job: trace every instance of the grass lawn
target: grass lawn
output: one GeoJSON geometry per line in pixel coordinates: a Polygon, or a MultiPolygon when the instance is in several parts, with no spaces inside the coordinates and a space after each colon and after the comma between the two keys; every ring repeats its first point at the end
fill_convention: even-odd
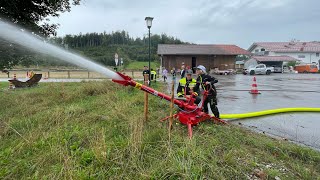
{"type": "Polygon", "coordinates": [[[9,87],[9,83],[7,82],[0,82],[0,90],[8,89],[9,87]]]}
{"type": "MultiPolygon", "coordinates": [[[[147,62],[135,61],[130,63],[124,68],[128,69],[133,70],[143,70],[144,66],[148,66],[150,64],[147,62]]],[[[160,65],[160,62],[152,62],[150,63],[151,65],[151,69],[152,67],[155,71],[157,67],[158,69],[160,65]]]]}
{"type": "MultiPolygon", "coordinates": [[[[188,140],[186,127],[175,122],[171,135],[171,141],[168,140],[167,124],[158,121],[169,114],[169,103],[154,96],[149,96],[149,120],[145,123],[143,116],[144,93],[130,87],[124,87],[108,81],[104,82],[56,83],[40,83],[40,87],[11,91],[3,90],[0,94],[0,179],[247,179],[253,175],[263,178],[273,179],[277,177],[284,179],[320,179],[320,153],[311,149],[280,140],[276,140],[269,137],[246,130],[235,125],[220,126],[207,121],[193,128],[193,140],[188,140]]],[[[163,87],[157,85],[156,90],[162,91],[163,87]]],[[[1,87],[7,87],[1,82],[1,87]]]]}

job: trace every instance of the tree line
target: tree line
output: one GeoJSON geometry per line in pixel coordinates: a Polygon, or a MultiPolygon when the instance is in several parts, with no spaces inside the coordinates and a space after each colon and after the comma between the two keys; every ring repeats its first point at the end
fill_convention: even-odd
{"type": "MultiPolygon", "coordinates": [[[[101,33],[92,33],[73,35],[67,35],[63,37],[55,37],[51,39],[52,42],[65,48],[73,49],[99,63],[106,65],[114,65],[114,54],[118,53],[120,58],[123,58],[126,62],[131,61],[149,61],[149,52],[148,48],[149,42],[149,37],[147,36],[141,38],[139,37],[136,38],[130,37],[129,33],[123,30],[110,33],[109,34],[105,32],[101,33]]],[[[165,34],[154,34],[150,36],[151,44],[151,61],[158,60],[157,52],[157,48],[158,44],[190,44],[179,39],[165,34]]]]}
{"type": "MultiPolygon", "coordinates": [[[[148,60],[148,37],[138,38],[130,37],[128,32],[124,31],[118,31],[110,33],[92,33],[73,35],[67,35],[63,37],[53,37],[48,40],[59,46],[69,49],[71,49],[100,63],[106,65],[114,65],[114,55],[116,52],[126,61],[130,61],[135,60],[140,61],[144,61],[148,60]]],[[[43,1],[25,0],[21,1],[15,0],[6,0],[1,3],[0,14],[1,20],[9,21],[37,34],[47,37],[51,35],[56,36],[56,31],[59,26],[58,24],[51,23],[48,17],[52,16],[57,17],[62,13],[70,11],[73,5],[80,5],[81,0],[65,0],[43,1]]],[[[67,66],[68,64],[64,62],[54,60],[53,58],[31,52],[16,44],[6,41],[0,37],[0,70],[9,69],[19,64],[24,66],[39,65],[45,65],[52,66],[56,65],[63,66],[67,66]]],[[[158,43],[168,44],[178,44],[185,43],[178,39],[164,34],[159,35],[155,34],[151,36],[151,59],[153,60],[157,59],[156,53],[158,43]]]]}
{"type": "MultiPolygon", "coordinates": [[[[63,37],[52,37],[47,40],[55,45],[73,51],[79,54],[87,57],[98,63],[108,66],[115,66],[114,57],[115,53],[119,54],[119,58],[123,59],[125,65],[132,61],[149,61],[149,51],[148,47],[149,43],[149,37],[135,38],[129,36],[129,33],[123,30],[110,33],[102,32],[104,33],[90,33],[74,35],[67,35],[63,37]]],[[[72,66],[72,65],[55,59],[51,57],[33,53],[13,43],[1,41],[0,45],[6,51],[0,51],[1,59],[5,60],[6,59],[11,61],[13,65],[21,65],[26,67],[38,65],[41,66],[72,66]]],[[[165,34],[158,35],[157,33],[150,36],[151,44],[151,61],[158,60],[157,49],[158,44],[188,44],[179,39],[165,34]]]]}
{"type": "MultiPolygon", "coordinates": [[[[77,35],[67,35],[63,37],[54,37],[52,38],[53,42],[61,44],[66,44],[71,47],[73,48],[92,47],[102,46],[117,45],[134,45],[147,46],[150,39],[146,36],[142,38],[138,37],[136,38],[130,37],[128,32],[127,32],[123,30],[122,31],[118,31],[110,33],[109,34],[105,32],[101,33],[95,33],[97,32],[83,34],[81,33],[77,35]]],[[[169,36],[165,34],[157,35],[159,34],[153,34],[155,35],[151,35],[151,47],[155,47],[159,44],[181,44],[186,43],[178,39],[171,36],[169,36]]]]}

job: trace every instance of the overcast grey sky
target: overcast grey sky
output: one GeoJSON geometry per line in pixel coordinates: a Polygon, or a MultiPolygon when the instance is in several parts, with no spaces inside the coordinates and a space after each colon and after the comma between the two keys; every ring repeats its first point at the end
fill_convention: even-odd
{"type": "Polygon", "coordinates": [[[320,0],[156,0],[83,0],[82,5],[72,7],[71,12],[62,14],[59,18],[52,18],[52,22],[56,22],[60,24],[58,31],[58,36],[63,36],[67,34],[75,34],[91,32],[110,32],[120,30],[124,30],[129,32],[130,36],[137,37],[141,37],[148,32],[144,19],[147,15],[154,17],[153,25],[151,29],[151,33],[165,33],[185,41],[202,44],[235,44],[246,49],[254,42],[263,41],[288,41],[292,39],[297,39],[303,41],[307,41],[320,40],[320,0]]]}

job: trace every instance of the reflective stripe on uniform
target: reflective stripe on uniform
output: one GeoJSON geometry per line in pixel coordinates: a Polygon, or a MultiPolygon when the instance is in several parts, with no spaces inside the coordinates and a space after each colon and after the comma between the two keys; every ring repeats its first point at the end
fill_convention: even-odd
{"type": "Polygon", "coordinates": [[[203,90],[206,90],[205,85],[203,83],[202,76],[200,74],[199,78],[200,76],[200,83],[203,90]]]}
{"type": "MultiPolygon", "coordinates": [[[[184,86],[188,83],[187,82],[186,78],[182,78],[182,80],[181,78],[179,82],[181,86],[186,87],[184,86]]],[[[196,86],[196,80],[194,79],[192,79],[191,83],[190,81],[188,87],[192,88],[196,86]]]]}
{"type": "MultiPolygon", "coordinates": [[[[185,91],[184,93],[185,90],[185,87],[187,83],[187,79],[185,78],[181,78],[183,79],[180,79],[179,83],[182,88],[182,92],[179,92],[177,93],[179,97],[179,95],[184,95],[185,91]]],[[[196,80],[192,78],[192,80],[193,81],[189,82],[188,87],[191,89],[195,87],[196,85],[196,80]]]]}
{"type": "Polygon", "coordinates": [[[178,96],[183,96],[185,94],[182,92],[177,93],[178,96]]]}

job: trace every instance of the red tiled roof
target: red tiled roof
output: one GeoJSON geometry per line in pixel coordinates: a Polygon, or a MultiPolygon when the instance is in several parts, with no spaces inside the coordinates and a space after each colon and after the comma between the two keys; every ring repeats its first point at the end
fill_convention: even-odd
{"type": "Polygon", "coordinates": [[[235,45],[187,45],[167,44],[159,44],[158,47],[158,55],[247,55],[251,54],[251,53],[235,45]]]}
{"type": "Polygon", "coordinates": [[[247,50],[252,51],[257,45],[266,49],[266,51],[279,52],[320,52],[320,42],[257,42],[255,43],[247,50]]]}
{"type": "Polygon", "coordinates": [[[283,61],[287,62],[292,61],[302,61],[289,56],[252,56],[252,58],[256,60],[261,62],[262,61],[283,61]]]}
{"type": "Polygon", "coordinates": [[[239,47],[235,45],[214,45],[225,50],[227,53],[235,55],[250,55],[251,53],[246,50],[239,47]]]}

